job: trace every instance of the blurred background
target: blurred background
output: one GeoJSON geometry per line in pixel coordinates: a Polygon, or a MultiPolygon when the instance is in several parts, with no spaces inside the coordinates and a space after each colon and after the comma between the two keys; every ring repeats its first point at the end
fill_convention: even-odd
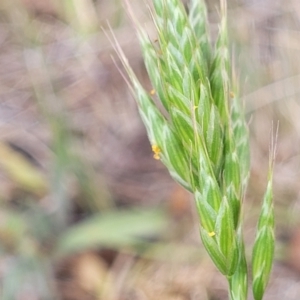
{"type": "MultiPolygon", "coordinates": [[[[109,300],[227,300],[227,282],[217,271],[201,246],[198,230],[198,221],[191,195],[173,182],[162,164],[154,159],[134,101],[120,73],[121,65],[107,36],[114,34],[144,86],[151,90],[136,37],[121,0],[0,0],[0,291],[2,300],[96,300],[100,299],[109,300]]],[[[229,28],[233,56],[241,84],[241,95],[245,103],[251,138],[251,177],[245,202],[245,236],[248,254],[250,259],[255,228],[266,183],[271,129],[279,125],[278,146],[274,185],[276,221],[276,252],[271,281],[265,299],[299,299],[300,289],[300,109],[300,7],[297,0],[228,0],[229,28]]],[[[154,30],[145,1],[131,0],[131,4],[136,16],[151,34],[154,30]]],[[[207,1],[212,38],[216,35],[218,27],[218,1],[207,1]]]]}

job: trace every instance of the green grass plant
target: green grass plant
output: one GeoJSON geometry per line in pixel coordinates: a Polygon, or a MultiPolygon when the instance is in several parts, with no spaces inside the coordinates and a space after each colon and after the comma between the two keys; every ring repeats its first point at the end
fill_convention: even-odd
{"type": "MultiPolygon", "coordinates": [[[[235,300],[247,299],[248,289],[248,271],[243,238],[243,216],[242,211],[249,174],[249,136],[242,103],[238,90],[238,81],[231,65],[227,29],[226,1],[221,1],[219,33],[216,41],[212,43],[208,28],[206,6],[204,0],[191,0],[187,10],[180,0],[153,0],[153,9],[151,13],[157,32],[157,40],[151,40],[145,31],[136,20],[127,1],[128,10],[135,25],[143,53],[144,61],[154,89],[150,91],[145,90],[132,70],[120,47],[116,44],[116,49],[129,76],[128,83],[136,99],[141,117],[145,125],[155,158],[161,160],[175,180],[194,195],[195,202],[200,221],[200,235],[204,246],[217,268],[228,279],[230,299],[235,300]]],[[[254,299],[258,300],[262,299],[269,279],[274,253],[274,219],[272,197],[272,181],[274,154],[275,150],[271,148],[270,155],[269,177],[257,228],[252,258],[252,286],[254,299]]]]}

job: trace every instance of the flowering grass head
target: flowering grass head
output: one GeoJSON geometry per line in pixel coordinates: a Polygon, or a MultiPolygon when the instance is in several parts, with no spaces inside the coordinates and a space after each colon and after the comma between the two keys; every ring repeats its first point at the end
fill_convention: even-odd
{"type": "MultiPolygon", "coordinates": [[[[160,159],[177,182],[194,194],[195,201],[200,221],[200,233],[203,244],[219,271],[228,278],[231,299],[247,299],[247,268],[242,235],[242,222],[241,209],[249,173],[249,148],[248,127],[245,120],[243,106],[238,95],[238,90],[231,66],[228,45],[226,10],[226,2],[221,0],[221,19],[218,36],[215,43],[211,42],[208,29],[206,8],[204,0],[191,0],[187,11],[180,0],[153,0],[152,16],[157,32],[157,39],[152,41],[142,27],[136,22],[132,13],[142,50],[146,68],[153,87],[152,91],[146,91],[137,79],[121,49],[115,46],[129,77],[129,85],[138,105],[139,111],[146,128],[155,159],[160,159]],[[163,109],[158,109],[157,100],[161,102],[163,109]]],[[[271,253],[273,248],[272,234],[264,235],[258,225],[258,238],[254,249],[259,262],[267,260],[260,252],[260,246],[267,242],[271,253]]],[[[265,218],[271,218],[273,212],[271,206],[264,203],[263,214],[259,223],[264,225],[265,231],[272,232],[274,225],[265,218]]],[[[267,276],[262,276],[254,267],[256,289],[264,290],[267,276]]],[[[267,193],[270,195],[271,176],[267,193]]],[[[271,196],[267,196],[265,202],[270,202],[271,196]]],[[[254,266],[259,265],[254,258],[254,266]]],[[[271,272],[268,266],[266,273],[271,272]]]]}

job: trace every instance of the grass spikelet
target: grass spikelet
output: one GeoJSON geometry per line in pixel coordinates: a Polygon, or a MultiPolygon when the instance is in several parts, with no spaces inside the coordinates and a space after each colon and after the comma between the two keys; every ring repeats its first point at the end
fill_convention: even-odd
{"type": "MultiPolygon", "coordinates": [[[[248,128],[246,123],[242,104],[239,97],[237,80],[232,69],[229,55],[226,13],[226,0],[221,0],[221,19],[218,38],[214,46],[211,42],[208,29],[206,6],[204,0],[191,0],[188,13],[180,0],[153,0],[154,7],[152,17],[157,30],[157,42],[153,43],[131,13],[136,27],[142,50],[146,67],[155,92],[147,93],[141,85],[129,65],[121,49],[116,45],[116,49],[130,79],[129,85],[137,102],[141,116],[147,130],[155,159],[160,159],[165,165],[174,179],[194,194],[197,209],[200,221],[200,234],[203,244],[219,271],[227,277],[229,285],[229,294],[232,300],[246,300],[248,287],[247,278],[247,267],[242,230],[242,205],[249,172],[249,149],[248,128]],[[163,115],[153,100],[154,95],[157,95],[165,110],[163,115]]],[[[254,247],[253,257],[254,271],[254,295],[263,294],[273,257],[269,255],[267,259],[261,257],[261,250],[264,242],[269,238],[268,242],[271,250],[272,225],[271,202],[272,187],[270,177],[258,227],[257,241],[254,247]],[[265,261],[266,270],[259,269],[259,263],[265,261]]],[[[262,299],[257,295],[255,299],[262,299]]],[[[274,172],[272,167],[270,173],[274,172]]]]}

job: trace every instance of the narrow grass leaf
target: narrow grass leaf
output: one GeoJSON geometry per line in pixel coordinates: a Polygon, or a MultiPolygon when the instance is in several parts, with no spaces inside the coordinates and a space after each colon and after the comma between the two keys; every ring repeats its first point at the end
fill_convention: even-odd
{"type": "Polygon", "coordinates": [[[161,232],[167,226],[167,220],[166,216],[163,212],[158,210],[133,209],[131,210],[127,210],[113,211],[108,213],[96,215],[72,227],[68,231],[64,232],[59,240],[56,250],[56,256],[59,257],[76,253],[90,249],[98,249],[102,247],[110,247],[116,249],[124,247],[134,246],[137,243],[141,243],[145,239],[161,232]]]}

